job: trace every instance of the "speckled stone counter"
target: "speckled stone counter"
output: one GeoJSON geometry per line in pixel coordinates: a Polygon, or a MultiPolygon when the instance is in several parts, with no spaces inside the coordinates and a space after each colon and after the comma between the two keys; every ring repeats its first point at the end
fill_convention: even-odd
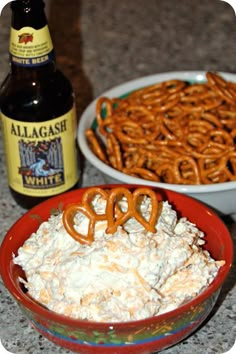
{"type": "MultiPolygon", "coordinates": [[[[235,73],[236,69],[236,18],[232,9],[226,2],[216,0],[100,0],[51,0],[49,23],[57,54],[58,64],[73,83],[76,94],[78,117],[90,101],[105,90],[129,80],[156,73],[184,70],[215,70],[235,73]]],[[[200,329],[178,345],[162,352],[166,354],[188,354],[192,353],[203,354],[224,353],[232,347],[236,336],[236,292],[235,275],[236,269],[235,263],[213,311],[200,329]]],[[[0,336],[5,347],[11,352],[19,354],[65,354],[70,352],[51,343],[38,334],[28,323],[0,280],[0,336]]],[[[0,138],[0,235],[1,241],[9,228],[25,211],[15,204],[8,190],[2,142],[0,138]]],[[[10,21],[9,6],[6,6],[0,18],[0,82],[8,71],[8,40],[10,21]]],[[[82,182],[83,186],[106,183],[112,181],[85,161],[82,182]]],[[[236,224],[225,219],[236,245],[236,224]]]]}

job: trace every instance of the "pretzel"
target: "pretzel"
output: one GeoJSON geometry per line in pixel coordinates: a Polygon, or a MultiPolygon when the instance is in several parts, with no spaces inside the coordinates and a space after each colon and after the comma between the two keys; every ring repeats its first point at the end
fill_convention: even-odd
{"type": "Polygon", "coordinates": [[[96,222],[106,220],[106,214],[99,214],[95,213],[94,209],[92,208],[91,201],[95,195],[101,195],[105,200],[107,197],[107,192],[103,189],[95,187],[97,188],[92,188],[87,190],[83,195],[81,204],[69,204],[65,209],[63,213],[63,217],[62,218],[64,226],[66,230],[74,239],[82,244],[86,244],[90,245],[94,240],[94,231],[96,222]],[[74,227],[74,221],[75,215],[79,212],[83,214],[89,219],[88,231],[87,235],[83,235],[76,231],[74,227]]]}
{"type": "Polygon", "coordinates": [[[105,97],[101,97],[98,101],[97,105],[96,106],[96,116],[98,124],[99,125],[101,134],[106,135],[106,132],[104,128],[103,130],[103,121],[102,112],[102,108],[105,104],[106,114],[106,116],[107,118],[111,116],[113,111],[113,101],[112,101],[105,97]]]}
{"type": "Polygon", "coordinates": [[[169,163],[167,161],[166,163],[160,164],[155,170],[157,175],[166,183],[180,183],[179,179],[178,181],[176,175],[173,169],[169,163]]]}
{"type": "Polygon", "coordinates": [[[210,130],[209,137],[210,141],[218,142],[220,144],[225,145],[229,147],[234,146],[234,142],[232,136],[226,131],[222,129],[216,129],[211,131],[210,130]]]}
{"type": "Polygon", "coordinates": [[[84,193],[80,204],[75,203],[67,205],[63,213],[62,220],[65,228],[69,235],[82,244],[91,245],[94,240],[95,226],[97,221],[106,221],[107,223],[106,233],[114,234],[119,226],[122,226],[128,219],[133,218],[137,220],[146,230],[153,233],[157,231],[155,227],[158,216],[158,201],[155,192],[151,189],[147,187],[136,188],[133,193],[129,189],[122,187],[118,187],[108,190],[96,187],[91,187],[84,193]],[[88,230],[87,235],[83,235],[76,230],[74,226],[74,220],[77,213],[83,213],[89,220],[88,230]],[[151,203],[151,209],[149,219],[146,220],[139,209],[141,196],[149,196],[151,203]],[[96,213],[92,205],[92,202],[95,196],[101,196],[106,202],[105,213],[96,213]],[[123,198],[125,198],[127,202],[127,210],[125,211],[121,210],[118,202],[123,198]]]}
{"type": "Polygon", "coordinates": [[[193,158],[188,156],[184,156],[186,157],[180,157],[174,160],[174,173],[176,177],[176,180],[181,184],[199,184],[200,182],[199,170],[197,165],[193,158]]]}
{"type": "Polygon", "coordinates": [[[192,132],[187,135],[185,139],[186,147],[186,151],[192,150],[192,154],[190,154],[194,157],[197,157],[196,152],[200,152],[202,151],[208,146],[209,142],[209,137],[201,132],[192,132]]]}
{"type": "Polygon", "coordinates": [[[124,173],[135,176],[140,177],[147,180],[158,181],[156,182],[160,181],[160,180],[157,175],[153,172],[147,169],[140,167],[132,167],[130,168],[124,168],[123,171],[124,173]]]}
{"type": "Polygon", "coordinates": [[[231,85],[228,85],[227,81],[218,75],[217,74],[208,72],[206,75],[207,78],[210,85],[212,85],[218,94],[224,98],[227,102],[235,104],[236,96],[236,92],[235,88],[231,85]]]}
{"type": "Polygon", "coordinates": [[[231,108],[226,105],[222,105],[219,109],[219,113],[220,119],[224,127],[225,126],[227,129],[227,131],[230,131],[236,128],[236,110],[235,108],[232,112],[231,108]]]}
{"type": "Polygon", "coordinates": [[[217,183],[235,180],[236,172],[231,163],[232,153],[236,152],[235,146],[236,140],[236,84],[225,80],[216,73],[206,72],[207,83],[189,84],[180,80],[170,80],[144,87],[129,94],[124,98],[98,98],[96,110],[98,126],[98,130],[105,142],[105,147],[100,144],[103,156],[96,144],[100,142],[90,138],[89,142],[94,153],[103,161],[114,168],[124,173],[137,177],[158,182],[182,184],[200,184],[217,183]],[[220,167],[216,161],[228,161],[218,174],[216,170],[220,167]],[[104,119],[104,106],[107,113],[104,119]],[[209,160],[211,167],[209,172],[209,160]],[[206,173],[210,176],[218,177],[207,177],[206,173]]]}
{"type": "Polygon", "coordinates": [[[221,104],[222,101],[220,97],[213,91],[209,89],[207,85],[199,84],[194,84],[184,89],[184,94],[181,98],[180,104],[182,108],[186,111],[190,111],[194,110],[199,111],[203,110],[206,111],[213,109],[217,107],[221,104]]]}
{"type": "Polygon", "coordinates": [[[136,189],[132,194],[127,188],[121,187],[111,189],[109,196],[107,200],[107,206],[106,211],[108,224],[106,232],[113,234],[115,233],[119,225],[121,225],[125,222],[132,217],[136,219],[146,230],[152,232],[152,233],[156,232],[155,226],[156,224],[158,213],[158,203],[157,198],[155,192],[150,189],[145,187],[136,189]],[[143,217],[138,209],[139,204],[138,199],[141,195],[147,195],[151,198],[152,208],[148,222],[143,217]],[[123,212],[117,219],[114,214],[114,207],[117,202],[122,195],[127,199],[127,211],[123,212]]]}
{"type": "Polygon", "coordinates": [[[149,99],[144,102],[147,106],[148,107],[152,107],[152,108],[156,113],[165,112],[177,105],[180,100],[180,94],[176,93],[169,95],[166,94],[162,96],[157,99],[149,97],[149,99]]]}
{"type": "Polygon", "coordinates": [[[123,166],[123,162],[120,149],[119,143],[114,134],[109,134],[109,136],[107,138],[107,154],[110,162],[112,166],[118,170],[122,170],[123,166]]]}
{"type": "Polygon", "coordinates": [[[93,151],[98,158],[102,161],[106,163],[107,163],[107,159],[99,142],[97,137],[92,129],[87,129],[85,133],[88,140],[91,146],[93,151]]]}
{"type": "Polygon", "coordinates": [[[123,143],[130,144],[145,144],[146,140],[144,136],[143,131],[141,127],[138,123],[131,121],[127,120],[127,121],[120,124],[115,127],[114,132],[115,136],[123,143]]]}
{"type": "Polygon", "coordinates": [[[201,173],[201,175],[202,179],[208,183],[218,183],[218,181],[223,182],[225,182],[230,179],[231,180],[236,180],[236,153],[232,152],[227,157],[226,155],[221,157],[221,158],[209,161],[206,165],[202,160],[198,161],[202,164],[201,173]],[[232,173],[228,168],[228,164],[230,163],[232,167],[232,173]]]}

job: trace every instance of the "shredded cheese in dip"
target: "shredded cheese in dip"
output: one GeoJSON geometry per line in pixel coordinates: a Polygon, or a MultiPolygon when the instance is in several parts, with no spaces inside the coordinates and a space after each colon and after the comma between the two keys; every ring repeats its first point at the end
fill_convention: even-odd
{"type": "MultiPolygon", "coordinates": [[[[204,234],[193,224],[184,217],[178,220],[177,214],[166,200],[162,205],[162,209],[156,225],[156,233],[147,232],[135,219],[128,220],[123,226],[119,226],[115,234],[106,234],[106,221],[100,221],[96,223],[94,241],[91,245],[83,245],[73,239],[65,230],[62,220],[62,214],[50,217],[48,221],[42,223],[37,231],[31,235],[18,251],[18,255],[14,257],[14,262],[22,267],[26,275],[26,281],[21,279],[31,296],[52,311],[78,319],[84,319],[102,322],[108,322],[137,320],[164,313],[178,307],[203,291],[213,280],[224,261],[214,261],[208,252],[202,248],[204,234]]],[[[88,219],[81,213],[75,216],[75,227],[79,233],[86,234],[88,226],[88,219]]],[[[104,213],[106,203],[102,198],[97,196],[92,203],[97,213],[104,213]]],[[[140,208],[146,220],[150,214],[150,200],[147,196],[142,201],[140,208]]],[[[123,209],[127,208],[124,197],[121,203],[123,209]]]]}

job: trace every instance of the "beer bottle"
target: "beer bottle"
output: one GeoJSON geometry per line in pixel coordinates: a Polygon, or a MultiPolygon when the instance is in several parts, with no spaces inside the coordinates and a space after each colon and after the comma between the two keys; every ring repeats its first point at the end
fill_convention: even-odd
{"type": "Polygon", "coordinates": [[[56,66],[54,49],[44,9],[45,3],[41,0],[16,0],[11,3],[12,19],[9,48],[10,64],[10,71],[3,83],[0,90],[0,104],[9,187],[12,194],[18,204],[25,208],[30,208],[43,200],[76,187],[79,179],[79,165],[76,140],[76,116],[73,90],[70,82],[56,66]]]}

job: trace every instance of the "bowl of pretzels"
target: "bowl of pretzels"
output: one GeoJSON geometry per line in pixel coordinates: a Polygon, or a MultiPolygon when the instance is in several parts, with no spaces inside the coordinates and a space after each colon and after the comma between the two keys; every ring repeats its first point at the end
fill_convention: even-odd
{"type": "Polygon", "coordinates": [[[82,354],[149,354],[173,346],[197,330],[205,321],[216,302],[226,278],[231,268],[233,257],[233,244],[229,231],[221,219],[210,208],[193,198],[170,190],[140,185],[112,184],[78,189],[49,199],[25,213],[11,228],[7,233],[0,248],[0,272],[5,286],[18,304],[24,315],[38,332],[57,345],[82,354]]]}
{"type": "Polygon", "coordinates": [[[171,72],[152,75],[122,84],[105,92],[90,104],[81,116],[77,135],[80,148],[83,154],[90,163],[115,182],[119,181],[123,183],[141,184],[174,190],[191,196],[207,204],[220,214],[230,216],[236,220],[236,75],[222,72],[187,71],[185,72],[171,72]]]}

